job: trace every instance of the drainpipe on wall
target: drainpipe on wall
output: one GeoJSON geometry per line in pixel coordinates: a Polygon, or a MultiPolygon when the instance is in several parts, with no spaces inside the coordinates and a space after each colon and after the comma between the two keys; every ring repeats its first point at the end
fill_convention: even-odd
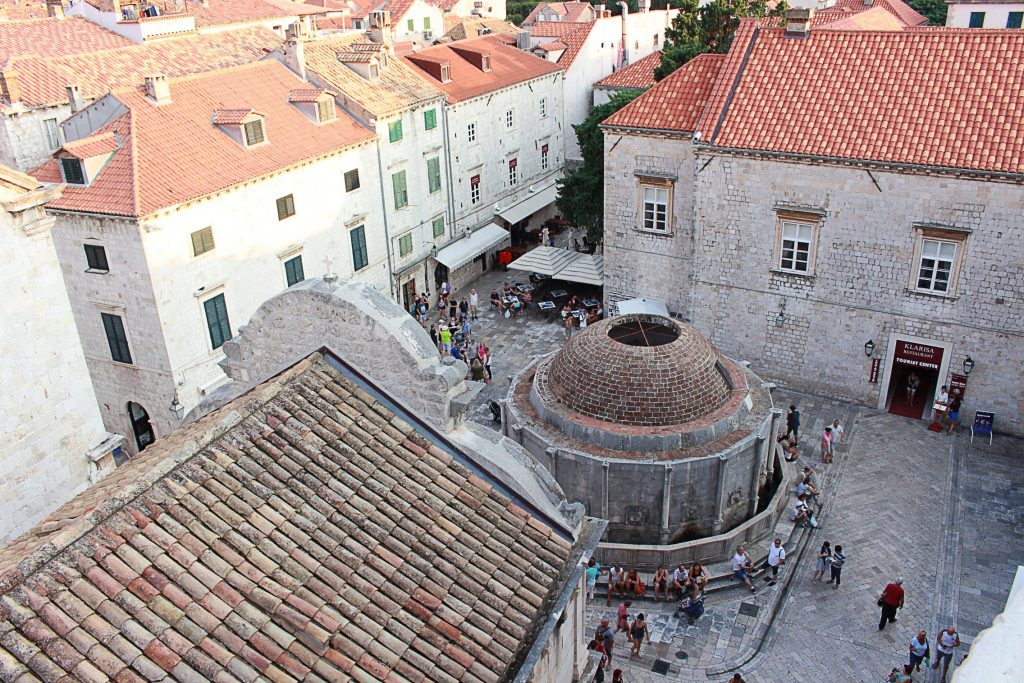
{"type": "Polygon", "coordinates": [[[382,216],[385,238],[387,261],[387,276],[390,295],[396,302],[401,303],[396,296],[391,253],[391,246],[387,214],[386,186],[384,180],[384,173],[382,161],[382,154],[379,135],[375,141],[378,171],[381,190],[380,194],[382,207],[382,216]]]}
{"type": "Polygon", "coordinates": [[[455,224],[454,189],[454,185],[452,175],[452,164],[450,150],[453,144],[449,137],[448,109],[443,103],[441,107],[442,113],[442,129],[444,141],[444,153],[446,165],[446,173],[448,181],[448,220],[449,238],[453,237],[455,224]]]}

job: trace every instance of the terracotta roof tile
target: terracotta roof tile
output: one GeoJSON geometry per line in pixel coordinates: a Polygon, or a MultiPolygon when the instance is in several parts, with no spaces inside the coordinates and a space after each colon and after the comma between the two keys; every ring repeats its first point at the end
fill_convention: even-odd
{"type": "Polygon", "coordinates": [[[569,2],[542,2],[536,5],[527,17],[523,22],[523,26],[528,26],[538,24],[537,17],[543,9],[548,9],[552,10],[562,18],[557,22],[538,22],[542,24],[568,22],[577,22],[588,9],[594,7],[588,2],[571,1],[569,2]]]}
{"type": "MultiPolygon", "coordinates": [[[[171,103],[155,107],[139,89],[121,90],[114,95],[129,111],[101,128],[98,133],[116,133],[122,144],[95,181],[87,187],[68,185],[60,198],[48,205],[54,209],[139,217],[325,154],[329,154],[372,139],[372,134],[341,111],[329,124],[314,125],[288,101],[288,93],[304,84],[279,62],[268,61],[170,81],[171,103]],[[210,121],[219,109],[224,123],[237,123],[253,110],[263,115],[267,143],[245,149],[210,121]]],[[[50,182],[60,181],[55,159],[36,169],[35,177],[50,182]]],[[[206,511],[195,513],[198,518],[215,514],[206,511]]]]}
{"type": "Polygon", "coordinates": [[[41,0],[12,0],[12,1],[0,3],[0,17],[4,17],[9,21],[16,21],[48,17],[48,11],[45,1],[41,0]]]}
{"type": "Polygon", "coordinates": [[[549,593],[556,588],[571,549],[564,532],[530,513],[497,482],[468,471],[466,458],[433,435],[424,435],[353,383],[351,378],[317,354],[155,445],[53,515],[71,521],[63,531],[40,525],[3,550],[0,586],[0,667],[54,681],[67,673],[77,679],[154,680],[169,675],[178,681],[237,679],[301,680],[314,674],[328,680],[498,680],[500,672],[514,671],[549,593]],[[251,500],[272,523],[267,529],[249,528],[247,541],[213,512],[226,512],[222,497],[251,500]],[[365,509],[396,518],[410,530],[407,544],[369,522],[365,509]],[[445,547],[466,534],[492,539],[497,525],[507,530],[502,547],[445,547]],[[398,491],[413,488],[424,514],[402,506],[398,491]],[[357,438],[352,428],[381,421],[389,429],[357,438]],[[248,567],[249,579],[223,567],[243,566],[246,554],[262,568],[248,567]],[[467,559],[464,574],[443,558],[467,559]],[[461,493],[480,503],[476,508],[462,504],[461,493]],[[345,494],[329,502],[321,495],[341,491],[345,494]],[[184,527],[185,509],[197,511],[184,527]],[[316,537],[336,543],[329,550],[316,537]]]}
{"type": "Polygon", "coordinates": [[[840,14],[850,15],[870,11],[874,8],[881,8],[898,18],[901,23],[906,26],[919,26],[924,24],[928,21],[926,17],[917,12],[902,0],[876,0],[870,4],[866,3],[862,0],[837,0],[834,4],[816,13],[816,17],[840,14]]]}
{"type": "Polygon", "coordinates": [[[111,132],[91,136],[67,143],[61,148],[71,156],[78,159],[84,159],[105,154],[108,154],[117,150],[118,146],[115,135],[111,132]]]}
{"type": "Polygon", "coordinates": [[[812,30],[805,40],[786,38],[782,28],[772,28],[736,41],[725,65],[751,50],[741,73],[724,67],[699,129],[711,143],[720,146],[841,158],[1013,173],[1024,173],[1024,110],[1018,97],[1007,97],[1007,93],[1024,93],[1024,34],[1014,30],[973,31],[949,30],[891,32],[812,30]]]}
{"type": "Polygon", "coordinates": [[[68,17],[63,19],[49,18],[0,22],[0,65],[5,65],[10,58],[23,55],[31,55],[49,57],[85,53],[117,47],[133,45],[132,41],[81,17],[68,17]]]}
{"type": "Polygon", "coordinates": [[[431,47],[401,58],[415,69],[430,85],[447,94],[450,102],[468,99],[562,70],[560,66],[488,37],[431,47]],[[490,71],[483,71],[463,56],[463,49],[476,50],[485,50],[490,53],[490,71]],[[450,66],[450,82],[443,83],[423,66],[423,62],[447,62],[450,66]]]}
{"type": "Polygon", "coordinates": [[[656,51],[632,64],[626,66],[595,83],[595,87],[601,87],[621,89],[644,89],[655,85],[654,72],[661,62],[661,51],[656,51]]]}
{"type": "Polygon", "coordinates": [[[663,130],[693,131],[707,103],[713,87],[727,59],[726,55],[705,54],[695,58],[668,76],[651,89],[604,121],[602,125],[663,130]]]}
{"type": "Polygon", "coordinates": [[[543,22],[531,28],[531,37],[556,37],[566,45],[566,50],[558,59],[558,65],[567,70],[574,62],[595,25],[594,23],[582,22],[558,21],[560,22],[543,22]]]}

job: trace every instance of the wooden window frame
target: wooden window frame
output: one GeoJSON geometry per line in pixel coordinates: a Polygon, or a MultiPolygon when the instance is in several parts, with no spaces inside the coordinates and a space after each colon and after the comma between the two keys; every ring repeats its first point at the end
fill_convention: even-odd
{"type": "Polygon", "coordinates": [[[211,351],[217,350],[233,337],[231,329],[225,294],[221,292],[203,300],[202,304],[207,326],[208,335],[211,346],[211,351]],[[218,300],[221,305],[218,311],[218,300]],[[211,318],[211,311],[215,314],[211,318]]]}
{"type": "Polygon", "coordinates": [[[360,182],[359,169],[357,168],[345,172],[343,176],[346,193],[354,191],[360,188],[361,186],[360,182]]]}
{"type": "Polygon", "coordinates": [[[304,269],[302,254],[299,254],[285,260],[283,264],[285,272],[286,287],[290,287],[305,280],[304,269]]]}
{"type": "Polygon", "coordinates": [[[917,294],[945,298],[957,298],[959,279],[966,252],[970,231],[949,227],[929,225],[915,225],[913,256],[910,271],[909,291],[917,294]],[[950,273],[947,291],[919,287],[919,283],[925,244],[928,241],[954,244],[956,248],[950,273]]]}
{"type": "Polygon", "coordinates": [[[111,360],[117,364],[134,365],[131,349],[123,316],[117,313],[101,312],[101,322],[111,355],[111,360]]]}
{"type": "Polygon", "coordinates": [[[437,126],[437,113],[436,109],[431,109],[424,112],[424,130],[434,130],[437,126]]]}
{"type": "Polygon", "coordinates": [[[208,226],[199,230],[192,232],[190,236],[192,247],[193,257],[197,257],[214,250],[216,246],[215,240],[212,231],[212,226],[208,226]],[[209,238],[207,241],[207,235],[209,238]]]}
{"type": "Polygon", "coordinates": [[[109,272],[109,263],[106,255],[104,246],[96,244],[85,243],[83,246],[87,262],[86,273],[104,274],[109,272]]]}
{"type": "Polygon", "coordinates": [[[296,214],[293,194],[289,194],[277,199],[276,202],[278,220],[281,221],[291,217],[296,214]]]}
{"type": "Polygon", "coordinates": [[[353,260],[353,272],[357,272],[369,266],[368,250],[365,233],[365,225],[360,225],[351,229],[349,234],[353,260]]]}
{"type": "Polygon", "coordinates": [[[440,161],[440,157],[434,157],[427,160],[428,193],[433,194],[440,191],[442,186],[440,161]]]}
{"type": "Polygon", "coordinates": [[[443,237],[446,231],[444,216],[442,215],[434,218],[431,223],[432,227],[432,239],[436,239],[440,237],[443,237]]]}
{"type": "Polygon", "coordinates": [[[409,207],[409,202],[408,181],[405,169],[392,173],[393,206],[395,210],[401,210],[409,207]],[[398,178],[401,178],[401,190],[399,186],[398,178]]]}
{"type": "Polygon", "coordinates": [[[638,175],[637,179],[638,183],[637,194],[637,230],[646,234],[665,236],[671,236],[674,231],[673,213],[674,209],[674,190],[675,182],[671,179],[652,176],[638,175]],[[648,189],[661,190],[665,191],[667,196],[665,230],[647,226],[645,192],[648,189]]]}
{"type": "Polygon", "coordinates": [[[399,142],[403,139],[404,135],[403,131],[402,120],[398,119],[399,120],[392,121],[388,123],[388,129],[389,143],[394,143],[399,142]]]}
{"type": "MultiPolygon", "coordinates": [[[[776,273],[804,277],[814,277],[816,270],[817,245],[819,241],[822,216],[814,213],[784,210],[776,210],[774,247],[771,266],[769,270],[776,273]],[[787,268],[782,265],[784,253],[784,224],[792,224],[809,227],[811,231],[807,256],[807,271],[802,271],[795,268],[787,268]]],[[[796,261],[794,253],[794,265],[796,261]]]]}
{"type": "Polygon", "coordinates": [[[403,235],[398,238],[399,252],[399,256],[403,257],[407,256],[413,252],[413,236],[411,232],[403,235]]]}
{"type": "Polygon", "coordinates": [[[242,124],[243,139],[246,147],[252,147],[266,142],[266,135],[262,118],[247,122],[242,124]]]}

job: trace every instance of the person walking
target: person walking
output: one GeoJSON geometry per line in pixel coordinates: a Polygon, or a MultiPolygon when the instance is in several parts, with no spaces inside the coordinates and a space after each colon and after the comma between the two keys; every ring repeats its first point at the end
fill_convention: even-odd
{"type": "Polygon", "coordinates": [[[620,604],[617,610],[617,622],[615,632],[626,632],[628,638],[629,630],[629,613],[628,611],[631,606],[631,600],[626,600],[620,604]]]}
{"type": "Polygon", "coordinates": [[[485,382],[488,383],[493,379],[491,368],[492,356],[491,351],[482,339],[479,343],[478,352],[478,357],[483,365],[485,371],[487,375],[485,382]]]}
{"type": "Polygon", "coordinates": [[[831,426],[826,426],[822,435],[820,443],[821,451],[821,462],[825,464],[831,463],[831,455],[833,444],[833,436],[831,426]]]}
{"type": "Polygon", "coordinates": [[[649,630],[645,620],[644,614],[640,612],[634,620],[630,627],[629,635],[632,642],[632,648],[631,653],[638,656],[640,655],[640,649],[645,637],[650,640],[649,630]]]}
{"type": "Polygon", "coordinates": [[[920,673],[922,660],[926,663],[930,656],[930,646],[925,631],[920,631],[915,638],[910,641],[909,648],[909,666],[913,668],[920,673]]]}
{"type": "Polygon", "coordinates": [[[824,541],[817,554],[817,561],[816,568],[811,580],[813,582],[821,581],[829,569],[832,559],[832,551],[830,541],[824,541]]]}
{"type": "Polygon", "coordinates": [[[606,659],[605,667],[610,669],[615,639],[615,632],[610,626],[608,618],[603,617],[597,630],[597,640],[602,644],[606,659]]]}
{"type": "Polygon", "coordinates": [[[835,452],[836,445],[843,442],[845,431],[842,425],[838,419],[834,419],[831,425],[832,438],[829,458],[829,462],[832,462],[835,452]]]}
{"type": "Polygon", "coordinates": [[[439,332],[441,344],[441,352],[443,357],[450,354],[452,346],[452,335],[448,326],[446,325],[442,325],[439,332]]]}
{"type": "Polygon", "coordinates": [[[897,620],[896,616],[897,610],[902,608],[904,604],[905,593],[902,587],[903,578],[896,578],[893,582],[889,583],[883,590],[877,601],[878,606],[881,608],[881,615],[878,628],[880,631],[884,629],[887,623],[895,623],[897,620]]]}
{"type": "Polygon", "coordinates": [[[781,538],[775,538],[773,543],[768,547],[768,555],[764,564],[764,568],[771,569],[771,576],[765,576],[765,580],[772,586],[776,584],[778,572],[780,567],[785,564],[786,551],[782,546],[781,538]]]}
{"type": "Polygon", "coordinates": [[[601,565],[591,558],[585,571],[587,591],[587,600],[589,601],[594,599],[597,580],[601,572],[601,565]]]}
{"type": "Polygon", "coordinates": [[[945,683],[949,667],[952,661],[955,649],[961,644],[959,636],[954,626],[950,625],[945,629],[939,631],[936,638],[937,652],[936,658],[931,667],[933,670],[939,668],[940,662],[942,665],[942,674],[940,680],[941,683],[945,683]]]}
{"type": "Polygon", "coordinates": [[[955,397],[949,405],[949,423],[947,431],[947,434],[952,434],[955,430],[958,424],[961,405],[961,400],[959,397],[955,397]]]}
{"type": "Polygon", "coordinates": [[[478,317],[479,296],[475,289],[471,289],[468,300],[470,313],[472,320],[476,321],[478,317]]]}
{"type": "Polygon", "coordinates": [[[842,545],[836,545],[832,554],[832,559],[830,567],[831,578],[826,582],[833,585],[833,589],[838,589],[841,582],[841,577],[842,567],[844,566],[846,557],[842,550],[842,545]]]}
{"type": "Polygon", "coordinates": [[[799,440],[800,414],[795,404],[790,404],[786,419],[787,421],[787,431],[784,437],[788,439],[791,433],[794,435],[793,443],[794,447],[799,440]]]}
{"type": "Polygon", "coordinates": [[[749,557],[745,552],[743,546],[738,546],[732,560],[732,569],[734,573],[738,578],[746,583],[752,593],[756,592],[756,588],[754,587],[749,574],[755,570],[749,557]]]}

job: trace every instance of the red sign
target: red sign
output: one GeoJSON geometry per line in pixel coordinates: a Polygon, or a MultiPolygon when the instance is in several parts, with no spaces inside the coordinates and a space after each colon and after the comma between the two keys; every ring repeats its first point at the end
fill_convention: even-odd
{"type": "Polygon", "coordinates": [[[869,378],[869,382],[873,384],[877,384],[878,382],[880,366],[881,366],[881,358],[873,358],[869,378]]]}
{"type": "Polygon", "coordinates": [[[511,159],[509,162],[509,169],[513,169],[517,167],[517,159],[511,159]]]}
{"type": "Polygon", "coordinates": [[[895,362],[904,365],[929,370],[939,370],[943,354],[942,348],[897,340],[895,351],[895,362]]]}
{"type": "Polygon", "coordinates": [[[541,147],[541,151],[542,155],[544,155],[548,154],[549,149],[549,145],[544,143],[541,147]]]}
{"type": "Polygon", "coordinates": [[[953,374],[950,379],[949,388],[950,400],[957,398],[962,400],[964,395],[968,378],[965,375],[953,374]]]}
{"type": "Polygon", "coordinates": [[[481,176],[479,174],[471,177],[470,181],[471,185],[479,185],[481,176]]]}

